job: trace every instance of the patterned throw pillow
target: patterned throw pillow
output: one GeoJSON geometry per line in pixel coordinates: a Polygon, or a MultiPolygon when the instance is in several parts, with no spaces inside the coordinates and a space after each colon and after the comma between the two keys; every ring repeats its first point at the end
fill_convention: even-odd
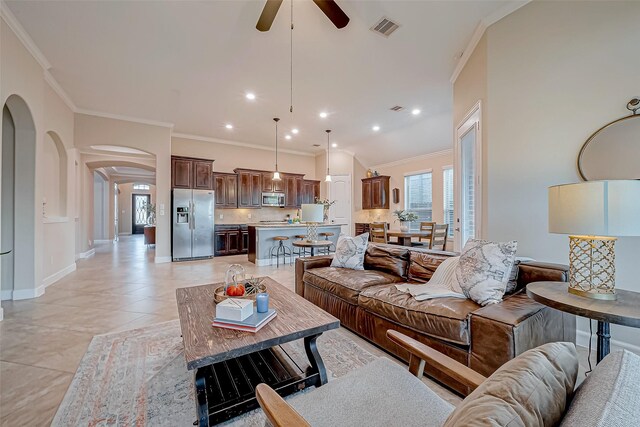
{"type": "Polygon", "coordinates": [[[354,237],[344,235],[340,235],[337,242],[335,254],[330,267],[347,268],[357,270],[364,270],[364,259],[369,237],[369,233],[365,233],[354,237]]]}
{"type": "Polygon", "coordinates": [[[456,277],[465,295],[482,306],[498,303],[502,301],[514,262],[518,242],[495,243],[482,240],[470,239],[466,244],[461,254],[459,263],[456,272],[456,277]]]}

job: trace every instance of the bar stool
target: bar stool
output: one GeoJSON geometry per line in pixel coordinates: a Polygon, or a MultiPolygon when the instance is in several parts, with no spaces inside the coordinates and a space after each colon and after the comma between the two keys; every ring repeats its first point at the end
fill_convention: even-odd
{"type": "MultiPolygon", "coordinates": [[[[336,235],[332,232],[322,232],[317,234],[320,236],[324,236],[326,238],[323,240],[329,240],[329,237],[336,235]]],[[[334,244],[332,243],[331,245],[326,247],[325,250],[327,255],[331,252],[335,252],[336,249],[334,244]]]]}
{"type": "Polygon", "coordinates": [[[276,264],[279,269],[279,258],[281,254],[283,257],[283,263],[287,264],[286,263],[286,256],[290,256],[290,265],[292,262],[292,256],[291,249],[284,245],[284,241],[290,240],[288,236],[276,236],[272,238],[279,243],[273,246],[270,250],[270,254],[271,258],[276,257],[276,264]]]}
{"type": "MultiPolygon", "coordinates": [[[[292,252],[294,256],[296,255],[299,257],[306,257],[307,255],[307,248],[301,247],[293,247],[292,252]]],[[[294,237],[298,239],[300,241],[306,240],[308,236],[301,234],[299,235],[295,235],[294,237]]]]}

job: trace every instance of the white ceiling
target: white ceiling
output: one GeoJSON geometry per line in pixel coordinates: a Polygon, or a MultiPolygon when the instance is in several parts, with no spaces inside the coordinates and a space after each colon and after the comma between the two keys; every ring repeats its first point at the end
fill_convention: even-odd
{"type": "Polygon", "coordinates": [[[270,32],[261,33],[254,29],[264,1],[168,1],[164,2],[104,1],[8,1],[10,9],[52,65],[51,73],[79,108],[173,123],[175,132],[254,144],[274,146],[272,117],[280,116],[282,134],[296,125],[301,133],[289,141],[282,139],[282,148],[314,152],[313,143],[326,144],[325,128],[333,129],[332,138],[342,148],[354,152],[364,164],[377,164],[449,148],[452,140],[452,89],[449,80],[458,58],[479,22],[507,5],[508,1],[337,1],[351,19],[346,29],[337,30],[311,0],[294,0],[294,114],[289,114],[289,1],[284,2],[270,32]],[[368,29],[384,15],[402,25],[388,40],[368,29]],[[245,91],[254,91],[258,99],[250,103],[244,98],[245,91]],[[399,113],[388,111],[396,104],[407,108],[399,113]],[[326,120],[319,119],[318,112],[325,110],[331,114],[326,120]],[[421,108],[421,116],[411,116],[411,108],[421,108]],[[381,132],[371,132],[373,123],[381,125],[381,132]],[[234,125],[232,132],[224,128],[226,122],[234,125]]]}

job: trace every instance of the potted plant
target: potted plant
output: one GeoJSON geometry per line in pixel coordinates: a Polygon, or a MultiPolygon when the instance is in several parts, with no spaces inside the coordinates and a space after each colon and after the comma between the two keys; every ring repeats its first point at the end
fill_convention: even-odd
{"type": "Polygon", "coordinates": [[[145,201],[145,206],[147,217],[147,224],[150,225],[155,225],[156,221],[156,205],[152,203],[146,203],[145,201]]]}
{"type": "Polygon", "coordinates": [[[332,205],[336,203],[336,201],[331,201],[328,199],[321,199],[316,197],[315,199],[315,203],[318,204],[322,204],[323,206],[323,212],[324,216],[323,218],[325,222],[327,221],[329,216],[328,217],[329,210],[332,205]]]}
{"type": "Polygon", "coordinates": [[[401,225],[399,229],[403,232],[409,231],[410,222],[414,221],[418,219],[418,215],[412,212],[404,210],[397,210],[393,213],[396,218],[395,221],[399,221],[401,225]]]}

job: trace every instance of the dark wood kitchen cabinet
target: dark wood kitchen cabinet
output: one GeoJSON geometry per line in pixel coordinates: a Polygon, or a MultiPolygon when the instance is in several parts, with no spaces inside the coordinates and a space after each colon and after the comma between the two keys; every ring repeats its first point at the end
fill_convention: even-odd
{"type": "Polygon", "coordinates": [[[300,204],[313,204],[317,201],[315,199],[320,197],[320,181],[312,180],[302,180],[302,189],[300,197],[300,204]]]}
{"type": "Polygon", "coordinates": [[[389,209],[389,176],[379,176],[375,177],[362,179],[362,209],[389,209]]]}
{"type": "Polygon", "coordinates": [[[237,255],[238,254],[247,253],[248,247],[248,227],[245,225],[215,225],[214,229],[215,243],[215,256],[237,255]]]}
{"type": "Polygon", "coordinates": [[[301,203],[301,196],[300,192],[302,188],[303,175],[295,174],[283,174],[284,187],[285,199],[285,208],[295,208],[300,207],[301,203]]]}
{"type": "Polygon", "coordinates": [[[237,200],[238,208],[261,208],[262,203],[262,172],[253,170],[243,169],[235,169],[234,172],[236,172],[238,181],[237,188],[237,200]]]}
{"type": "Polygon", "coordinates": [[[238,182],[238,175],[229,173],[214,173],[213,175],[215,195],[215,207],[225,209],[238,207],[238,196],[237,192],[238,182]]]}
{"type": "Polygon", "coordinates": [[[262,172],[262,192],[273,193],[280,193],[285,192],[285,177],[286,173],[280,173],[282,179],[278,180],[273,180],[273,172],[262,172]]]}
{"type": "Polygon", "coordinates": [[[212,172],[213,164],[212,160],[172,156],[171,161],[171,170],[172,188],[210,190],[214,189],[212,172]]]}

